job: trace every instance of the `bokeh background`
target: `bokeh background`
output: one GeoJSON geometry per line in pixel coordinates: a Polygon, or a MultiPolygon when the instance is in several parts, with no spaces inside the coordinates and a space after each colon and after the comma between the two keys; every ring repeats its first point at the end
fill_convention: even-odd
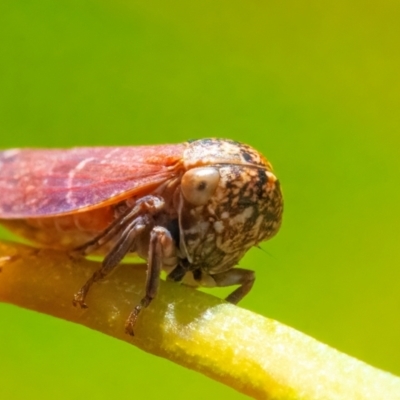
{"type": "MultiPolygon", "coordinates": [[[[375,1],[339,0],[332,2],[286,0],[278,2],[225,0],[200,2],[153,0],[2,0],[0,7],[0,147],[107,145],[131,145],[181,142],[191,138],[225,137],[249,143],[268,156],[282,182],[285,198],[284,222],[279,236],[246,254],[240,266],[257,270],[256,286],[241,306],[278,320],[377,367],[400,375],[400,244],[400,121],[399,114],[400,98],[400,2],[388,0],[375,1]]],[[[219,398],[240,399],[246,397],[195,373],[97,333],[60,320],[0,304],[0,399],[140,398],[219,398]]]]}

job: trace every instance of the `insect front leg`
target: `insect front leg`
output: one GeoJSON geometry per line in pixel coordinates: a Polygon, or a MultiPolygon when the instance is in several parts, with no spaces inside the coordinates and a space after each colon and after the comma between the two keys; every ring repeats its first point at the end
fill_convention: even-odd
{"type": "Polygon", "coordinates": [[[91,277],[74,296],[73,303],[76,307],[78,305],[83,308],[87,308],[85,301],[86,296],[92,284],[102,279],[110,273],[119,263],[128,252],[130,252],[137,238],[146,228],[146,223],[145,218],[140,217],[127,225],[116,244],[104,259],[102,263],[102,267],[94,273],[91,277]]]}
{"type": "Polygon", "coordinates": [[[145,290],[145,295],[130,314],[125,325],[125,331],[132,336],[134,336],[134,327],[141,310],[149,305],[156,295],[158,290],[160,279],[160,274],[163,267],[170,267],[175,266],[177,262],[176,251],[176,245],[169,231],[163,227],[155,226],[151,232],[149,246],[148,266],[145,290]]]}
{"type": "Polygon", "coordinates": [[[117,266],[127,253],[129,253],[135,246],[135,242],[140,235],[147,229],[150,224],[154,224],[153,215],[160,211],[164,206],[164,201],[160,198],[156,196],[146,196],[139,200],[133,209],[124,214],[101,234],[97,237],[98,241],[92,240],[75,251],[80,251],[84,254],[88,254],[88,249],[92,250],[96,249],[105,243],[104,239],[110,240],[116,237],[119,238],[111,250],[104,259],[101,268],[95,272],[92,276],[78,292],[74,295],[73,304],[86,308],[85,299],[88,292],[92,284],[102,279],[112,271],[117,266]],[[112,236],[110,232],[114,233],[112,236]]]}
{"type": "Polygon", "coordinates": [[[217,287],[223,287],[235,285],[241,285],[231,293],[231,294],[227,296],[225,300],[233,304],[236,304],[248,294],[252,287],[254,283],[255,279],[255,275],[254,271],[239,268],[235,268],[218,274],[212,275],[217,287]]]}

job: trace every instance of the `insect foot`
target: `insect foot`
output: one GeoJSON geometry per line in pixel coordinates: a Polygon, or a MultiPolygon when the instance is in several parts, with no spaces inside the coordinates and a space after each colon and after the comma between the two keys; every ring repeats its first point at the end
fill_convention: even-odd
{"type": "Polygon", "coordinates": [[[125,332],[131,336],[134,336],[134,328],[136,324],[137,319],[142,309],[148,306],[150,303],[152,299],[146,296],[144,299],[142,299],[141,303],[134,308],[134,309],[130,314],[125,324],[125,332]]]}
{"type": "Polygon", "coordinates": [[[74,295],[72,303],[76,308],[78,306],[83,309],[89,308],[85,302],[85,295],[82,289],[74,295]]]}

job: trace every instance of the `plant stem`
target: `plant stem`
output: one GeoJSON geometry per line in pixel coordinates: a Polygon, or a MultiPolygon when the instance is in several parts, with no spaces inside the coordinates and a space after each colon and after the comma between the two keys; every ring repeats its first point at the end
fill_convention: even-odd
{"type": "Polygon", "coordinates": [[[38,250],[24,245],[0,241],[0,301],[10,303],[78,323],[134,345],[150,353],[164,357],[174,362],[200,372],[241,392],[258,399],[345,399],[400,399],[400,379],[337,351],[285,325],[224,302],[214,297],[175,283],[162,282],[157,299],[139,316],[134,338],[124,333],[125,319],[143,294],[145,269],[143,265],[124,264],[109,278],[93,286],[87,298],[88,309],[82,310],[72,306],[72,296],[98,267],[99,263],[83,259],[78,261],[73,260],[64,253],[52,250],[38,250]]]}

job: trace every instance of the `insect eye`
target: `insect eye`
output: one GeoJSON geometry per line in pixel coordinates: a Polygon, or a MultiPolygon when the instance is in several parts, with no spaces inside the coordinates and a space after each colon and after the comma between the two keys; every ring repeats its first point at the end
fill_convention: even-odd
{"type": "Polygon", "coordinates": [[[220,175],[217,169],[210,167],[203,167],[201,168],[195,168],[188,171],[183,175],[181,183],[181,188],[183,195],[188,202],[196,206],[205,205],[214,193],[218,185],[220,179],[220,175]]]}

